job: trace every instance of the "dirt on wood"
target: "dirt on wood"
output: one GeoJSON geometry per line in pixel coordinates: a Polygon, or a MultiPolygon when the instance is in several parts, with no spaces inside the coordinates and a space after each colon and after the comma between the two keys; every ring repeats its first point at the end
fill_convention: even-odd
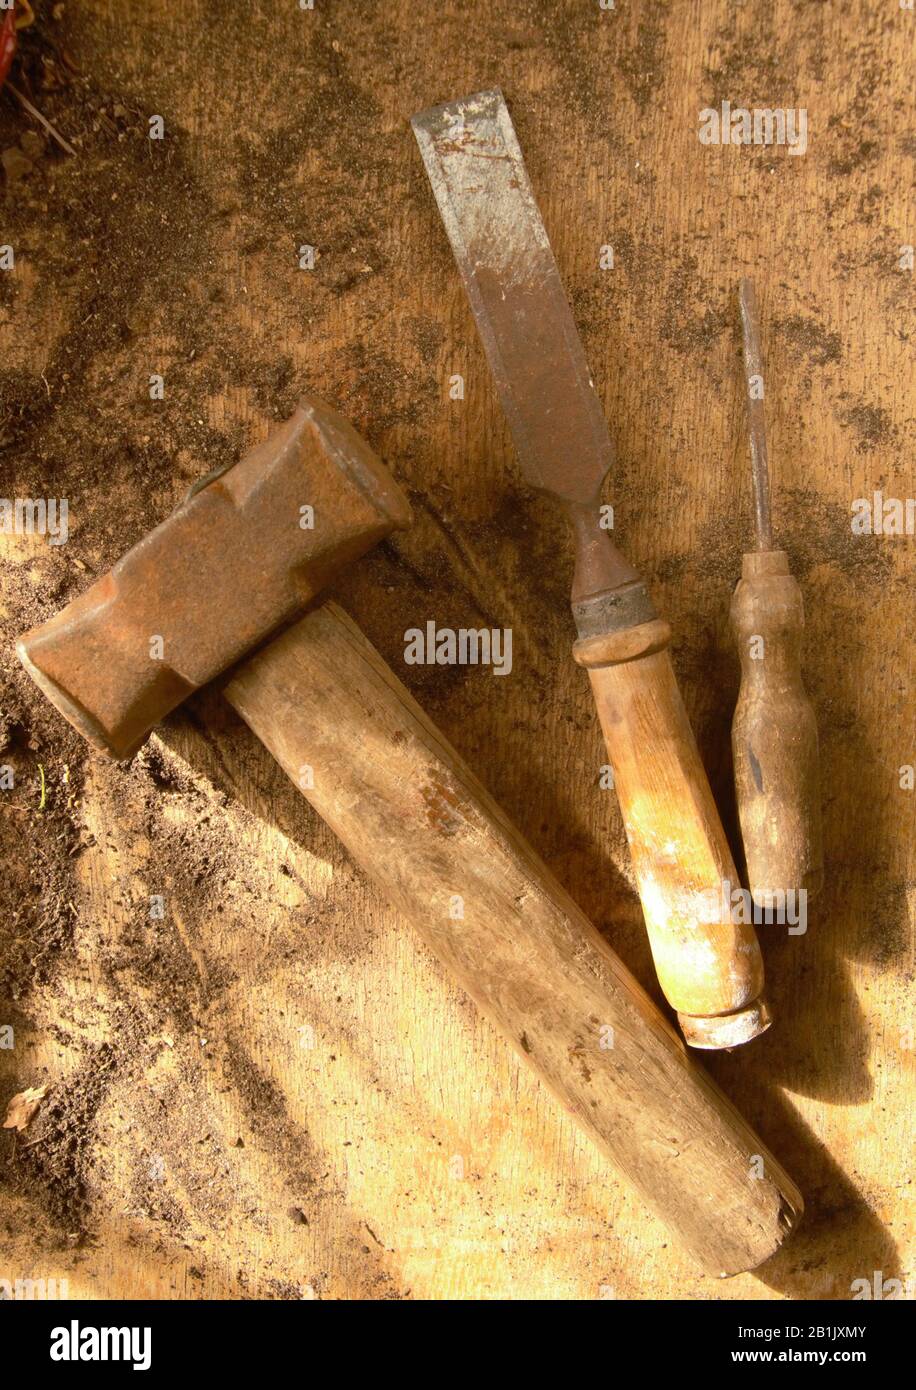
{"type": "Polygon", "coordinates": [[[676,633],[675,658],[715,789],[732,831],[728,729],[739,675],[724,616],[752,522],[738,385],[737,276],[754,271],[765,288],[778,534],[807,593],[810,645],[830,655],[807,669],[821,724],[829,882],[805,965],[780,942],[767,955],[785,1025],[757,1054],[712,1066],[807,1192],[811,1226],[769,1280],[738,1279],[723,1296],[845,1297],[853,1274],[892,1266],[910,1227],[859,1119],[886,1053],[873,1045],[881,1017],[896,1050],[913,963],[906,917],[913,873],[894,770],[912,754],[912,700],[870,621],[901,628],[912,605],[912,568],[880,538],[849,535],[848,501],[873,486],[902,486],[915,430],[899,363],[913,279],[893,271],[904,228],[892,169],[913,169],[894,16],[784,1],[762,18],[721,2],[701,22],[652,3],[613,16],[578,0],[479,7],[345,4],[307,17],[257,6],[34,3],[11,77],[77,152],[69,157],[7,91],[0,93],[1,236],[16,251],[17,274],[0,274],[0,495],[70,499],[69,543],[4,536],[0,658],[0,763],[13,770],[0,815],[0,1024],[13,1027],[16,1045],[0,1052],[0,1105],[25,1086],[53,1087],[26,1132],[0,1132],[0,1212],[13,1262],[59,1270],[101,1295],[271,1297],[588,1296],[612,1282],[622,1296],[716,1296],[643,1220],[640,1207],[540,1094],[362,880],[331,835],[213,691],[194,698],[129,766],[99,761],[42,697],[16,661],[13,639],[76,596],[179,502],[194,479],[235,458],[312,388],[341,408],[390,463],[413,500],[417,524],[343,580],[337,593],[650,990],[656,991],[618,813],[597,788],[603,754],[587,687],[569,659],[569,552],[560,520],[523,486],[407,123],[421,106],[500,82],[506,91],[618,449],[611,489],[623,546],[645,569],[676,633]],[[809,164],[765,148],[715,154],[697,175],[694,106],[803,100],[813,105],[809,164]],[[514,627],[517,676],[503,683],[480,670],[403,666],[403,632],[431,616],[442,624],[514,627]],[[468,1151],[466,1184],[449,1182],[451,1156],[468,1151]],[[594,272],[604,242],[615,244],[617,271],[594,272]],[[889,88],[902,110],[889,135],[882,102],[889,88]],[[690,125],[689,152],[671,159],[680,121],[690,125]],[[303,245],[319,250],[313,272],[299,270],[303,245]],[[448,398],[453,373],[464,375],[466,400],[448,398]],[[823,1153],[812,1132],[832,1104],[823,1153]]]}

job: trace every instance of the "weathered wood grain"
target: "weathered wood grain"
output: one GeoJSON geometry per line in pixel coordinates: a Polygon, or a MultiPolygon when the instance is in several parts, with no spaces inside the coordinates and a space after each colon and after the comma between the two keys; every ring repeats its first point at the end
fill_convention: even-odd
{"type": "Polygon", "coordinates": [[[711,1275],[726,1276],[754,1268],[776,1252],[801,1218],[802,1197],[774,1158],[688,1057],[684,1047],[643,992],[350,619],[333,603],[308,615],[242,665],[225,689],[227,698],[368,874],[494,1025],[711,1275]]]}
{"type": "MultiPolygon", "coordinates": [[[[89,1240],[56,1220],[41,1152],[0,1148],[10,1263],[68,1272],[74,1292],[349,1297],[849,1297],[852,1278],[913,1274],[912,1186],[914,798],[899,770],[914,761],[912,538],[850,535],[852,499],[913,491],[912,275],[899,265],[913,235],[912,15],[891,4],[592,4],[356,4],[225,6],[92,0],[66,9],[61,36],[87,87],[39,92],[39,104],[78,148],[5,195],[2,237],[19,251],[0,306],[4,438],[28,405],[29,430],[0,456],[3,496],[70,496],[72,540],[54,551],[34,538],[4,537],[2,707],[25,814],[9,812],[0,958],[18,959],[57,909],[42,866],[66,828],[54,808],[73,801],[72,883],[58,909],[73,928],[11,1002],[17,1047],[0,1053],[1,1095],[50,1079],[58,1098],[86,1094],[85,1142],[76,1155],[89,1240]],[[673,664],[734,849],[729,739],[740,665],[728,628],[729,597],[752,532],[735,290],[741,274],[754,274],[763,313],[776,534],[802,587],[808,617],[805,675],[821,729],[826,880],[804,936],[764,935],[767,990],[778,1024],[762,1039],[709,1065],[806,1192],[806,1221],[767,1269],[720,1284],[702,1277],[666,1236],[371,889],[252,736],[206,701],[176,718],[138,767],[87,767],[15,673],[11,639],[101,573],[215,463],[261,437],[310,388],[348,415],[411,491],[415,528],[340,584],[339,596],[578,903],[658,1000],[618,810],[598,779],[606,757],[586,676],[572,661],[565,537],[548,509],[523,490],[477,336],[408,126],[409,115],[433,102],[498,83],[504,90],[619,456],[609,489],[619,541],[644,573],[674,633],[673,664]],[[513,627],[513,675],[496,681],[485,668],[403,668],[403,632],[424,622],[513,627]],[[808,151],[701,145],[698,112],[722,102],[808,109],[808,151]],[[148,925],[147,894],[166,895],[168,920],[148,925]],[[145,141],[151,113],[167,122],[161,147],[145,141]],[[297,268],[303,242],[319,248],[314,272],[297,268]],[[149,373],[165,373],[165,400],[149,401],[149,373]],[[50,801],[38,814],[40,762],[50,801]]],[[[3,99],[3,132],[19,138],[25,119],[3,99]]]]}

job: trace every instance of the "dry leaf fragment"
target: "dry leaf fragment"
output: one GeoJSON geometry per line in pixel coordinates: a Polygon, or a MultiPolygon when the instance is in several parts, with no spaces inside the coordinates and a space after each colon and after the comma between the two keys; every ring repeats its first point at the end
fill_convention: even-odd
{"type": "Polygon", "coordinates": [[[5,1119],[3,1125],[3,1129],[14,1129],[21,1132],[28,1127],[38,1110],[49,1089],[48,1084],[35,1088],[29,1088],[13,1096],[8,1104],[5,1119]]]}

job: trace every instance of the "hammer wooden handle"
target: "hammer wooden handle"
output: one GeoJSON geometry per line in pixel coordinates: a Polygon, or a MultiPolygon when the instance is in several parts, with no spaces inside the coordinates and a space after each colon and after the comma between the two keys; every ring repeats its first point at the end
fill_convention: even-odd
{"type": "Polygon", "coordinates": [[[713,1083],[695,1066],[669,1024],[353,623],[334,604],[315,610],[240,667],[227,689],[227,697],[374,881],[401,911],[495,1026],[709,1272],[724,1276],[754,1267],[779,1247],[800,1216],[803,1202],[790,1179],[713,1083]]]}
{"type": "Polygon", "coordinates": [[[667,648],[671,635],[667,624],[657,618],[620,631],[580,639],[573,648],[576,659],[588,669],[613,772],[659,981],[690,1045],[706,1049],[727,1048],[749,1040],[769,1026],[770,1016],[762,995],[765,972],[753,926],[732,919],[730,894],[740,883],[680,695],[667,648]]]}
{"type": "Polygon", "coordinates": [[[765,907],[777,907],[788,892],[804,890],[810,897],[822,887],[823,877],[818,761],[818,736],[814,712],[802,682],[800,649],[804,622],[803,600],[784,551],[761,551],[744,554],[741,579],[733,596],[731,613],[743,674],[731,732],[736,793],[750,889],[756,902],[765,907]]]}

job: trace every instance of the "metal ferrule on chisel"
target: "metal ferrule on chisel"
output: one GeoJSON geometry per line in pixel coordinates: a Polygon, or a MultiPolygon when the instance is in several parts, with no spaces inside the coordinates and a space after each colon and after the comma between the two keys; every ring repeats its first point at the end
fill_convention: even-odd
{"type": "Polygon", "coordinates": [[[586,639],[627,629],[654,620],[657,615],[646,585],[641,581],[635,581],[612,590],[591,595],[581,600],[572,602],[572,611],[579,638],[586,639]]]}
{"type": "Polygon", "coordinates": [[[599,504],[567,504],[574,540],[575,568],[571,598],[572,611],[579,639],[587,639],[618,631],[651,621],[657,616],[645,583],[612,540],[607,531],[599,526],[599,504]]]}

